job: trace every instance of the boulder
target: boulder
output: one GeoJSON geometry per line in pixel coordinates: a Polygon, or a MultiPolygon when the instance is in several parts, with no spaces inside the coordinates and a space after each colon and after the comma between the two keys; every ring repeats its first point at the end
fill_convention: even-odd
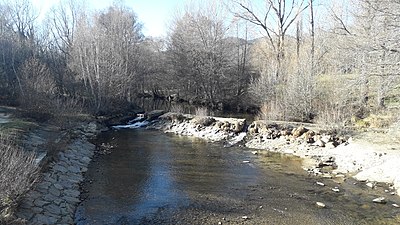
{"type": "Polygon", "coordinates": [[[308,131],[308,129],[301,125],[301,126],[298,127],[293,129],[292,131],[292,135],[297,138],[298,137],[299,137],[308,131]]]}

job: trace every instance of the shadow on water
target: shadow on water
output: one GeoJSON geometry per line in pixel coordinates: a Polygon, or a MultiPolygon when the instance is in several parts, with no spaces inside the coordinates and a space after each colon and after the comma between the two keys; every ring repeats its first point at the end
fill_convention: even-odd
{"type": "MultiPolygon", "coordinates": [[[[168,135],[156,131],[142,130],[121,130],[104,133],[98,140],[116,146],[109,155],[99,156],[92,162],[86,175],[86,182],[83,186],[85,200],[80,204],[76,213],[76,224],[174,224],[216,224],[220,218],[231,218],[230,224],[243,215],[250,215],[251,219],[248,224],[341,224],[375,224],[379,221],[388,222],[396,215],[396,211],[389,205],[372,204],[370,199],[377,193],[361,188],[355,188],[351,180],[343,183],[340,188],[344,190],[338,194],[329,190],[336,185],[332,180],[325,180],[326,187],[315,186],[316,178],[308,176],[301,168],[301,159],[277,154],[269,154],[265,156],[256,156],[251,154],[248,149],[239,148],[224,148],[217,144],[207,143],[198,139],[168,135]],[[327,210],[315,207],[315,201],[327,202],[327,210]]],[[[244,221],[235,221],[239,224],[244,221]]]]}

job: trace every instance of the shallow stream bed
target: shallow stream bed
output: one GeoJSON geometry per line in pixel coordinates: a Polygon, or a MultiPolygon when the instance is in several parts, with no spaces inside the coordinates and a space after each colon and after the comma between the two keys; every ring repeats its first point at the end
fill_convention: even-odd
{"type": "Polygon", "coordinates": [[[300,159],[279,154],[253,155],[249,149],[238,147],[225,148],[219,143],[207,143],[198,139],[165,134],[158,131],[136,129],[138,130],[121,130],[107,132],[99,136],[97,142],[113,146],[110,154],[95,157],[89,167],[83,186],[82,202],[77,209],[75,220],[77,224],[242,224],[399,224],[400,209],[396,208],[391,204],[400,204],[400,198],[383,191],[388,188],[384,186],[371,189],[364,184],[348,179],[344,181],[318,178],[307,174],[301,167],[300,159]],[[373,198],[383,196],[388,199],[387,204],[372,203],[373,198]],[[318,207],[315,202],[325,203],[325,208],[318,207]],[[325,186],[316,185],[316,181],[323,182],[325,186]],[[336,186],[340,192],[332,191],[336,186]]]}

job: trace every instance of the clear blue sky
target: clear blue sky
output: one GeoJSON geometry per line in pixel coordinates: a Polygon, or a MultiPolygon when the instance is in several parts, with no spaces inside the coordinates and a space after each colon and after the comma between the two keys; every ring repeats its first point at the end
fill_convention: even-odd
{"type": "MultiPolygon", "coordinates": [[[[124,2],[128,7],[132,8],[134,12],[138,15],[139,21],[144,24],[143,33],[147,36],[165,36],[167,29],[167,24],[177,8],[182,8],[187,0],[126,0],[122,2],[124,2]]],[[[32,0],[35,7],[40,11],[42,15],[53,5],[58,3],[60,0],[32,0]]],[[[104,9],[113,4],[113,0],[86,0],[85,3],[92,9],[99,10],[104,9]]]]}

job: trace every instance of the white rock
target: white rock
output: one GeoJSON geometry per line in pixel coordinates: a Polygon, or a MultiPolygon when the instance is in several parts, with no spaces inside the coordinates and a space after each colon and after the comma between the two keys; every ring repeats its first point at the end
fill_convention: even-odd
{"type": "Polygon", "coordinates": [[[257,151],[253,151],[251,152],[253,155],[257,155],[259,153],[257,151]]]}
{"type": "Polygon", "coordinates": [[[242,161],[242,163],[249,163],[251,162],[247,160],[243,160],[245,161],[242,161]]]}
{"type": "Polygon", "coordinates": [[[325,186],[325,184],[321,182],[316,182],[316,184],[321,186],[325,186]]]}
{"type": "Polygon", "coordinates": [[[248,218],[248,216],[242,216],[242,219],[247,220],[248,218]]]}
{"type": "Polygon", "coordinates": [[[335,192],[339,192],[340,191],[339,188],[335,187],[335,188],[330,189],[335,192]]]}
{"type": "Polygon", "coordinates": [[[372,200],[374,203],[386,204],[386,199],[383,197],[379,197],[372,200]]]}
{"type": "Polygon", "coordinates": [[[365,184],[367,185],[365,186],[371,187],[369,188],[374,188],[375,185],[373,183],[369,182],[365,184]]]}
{"type": "Polygon", "coordinates": [[[320,202],[316,202],[316,205],[321,208],[325,208],[326,206],[324,203],[320,202]]]}
{"type": "Polygon", "coordinates": [[[392,204],[392,206],[396,208],[400,208],[400,206],[397,204],[392,204]]]}

